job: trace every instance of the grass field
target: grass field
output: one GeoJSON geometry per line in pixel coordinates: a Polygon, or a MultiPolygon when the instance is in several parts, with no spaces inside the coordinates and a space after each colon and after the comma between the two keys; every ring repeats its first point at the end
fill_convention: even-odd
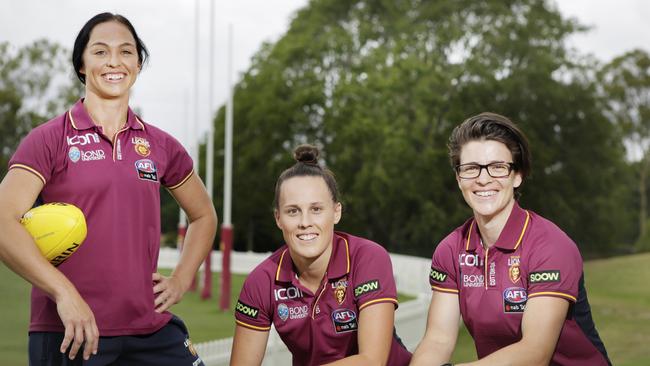
{"type": "MultiPolygon", "coordinates": [[[[612,360],[613,364],[619,366],[633,366],[650,365],[650,348],[646,345],[650,337],[650,287],[647,282],[650,278],[650,253],[592,261],[585,264],[586,284],[595,322],[612,360]]],[[[26,365],[27,328],[29,313],[29,296],[30,288],[24,281],[0,263],[0,323],[3,327],[0,331],[0,364],[8,366],[26,365]]],[[[186,294],[182,302],[174,306],[172,311],[183,319],[187,324],[195,343],[233,335],[234,325],[232,312],[219,312],[218,307],[218,277],[215,273],[213,283],[214,287],[213,298],[208,301],[201,301],[199,292],[186,294]]],[[[475,351],[470,337],[463,328],[460,335],[454,357],[455,362],[475,359],[475,351]]],[[[231,297],[231,305],[235,302],[245,276],[233,276],[233,293],[231,297]]],[[[407,301],[407,297],[401,296],[400,302],[407,301]]]]}

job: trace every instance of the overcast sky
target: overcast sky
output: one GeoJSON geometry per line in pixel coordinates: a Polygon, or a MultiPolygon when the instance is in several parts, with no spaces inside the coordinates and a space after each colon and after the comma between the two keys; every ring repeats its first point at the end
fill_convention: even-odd
{"type": "MultiPolygon", "coordinates": [[[[150,51],[150,61],[141,74],[132,94],[131,105],[140,109],[144,120],[158,126],[171,133],[185,144],[191,136],[191,127],[194,120],[194,64],[195,0],[114,0],[110,1],[80,0],[4,0],[0,5],[0,41],[7,41],[18,47],[40,38],[48,38],[70,49],[79,30],[88,19],[99,12],[108,11],[119,13],[129,18],[150,51]]],[[[249,67],[251,57],[264,41],[276,41],[286,30],[296,10],[307,5],[308,0],[215,0],[215,30],[214,107],[224,104],[227,98],[227,61],[228,25],[232,24],[234,32],[233,81],[249,67]]],[[[576,18],[585,25],[590,25],[595,28],[586,34],[573,37],[569,42],[581,51],[592,53],[603,62],[634,48],[650,49],[650,0],[560,0],[558,6],[563,13],[576,18]]],[[[206,130],[210,107],[208,100],[208,68],[209,0],[201,0],[199,21],[201,54],[199,67],[201,84],[198,98],[200,129],[206,130]]]]}

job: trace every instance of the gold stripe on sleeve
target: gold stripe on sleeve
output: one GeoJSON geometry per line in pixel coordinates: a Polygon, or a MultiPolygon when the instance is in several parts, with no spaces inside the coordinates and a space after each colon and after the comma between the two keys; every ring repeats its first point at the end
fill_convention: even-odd
{"type": "Polygon", "coordinates": [[[193,175],[194,171],[195,170],[191,170],[190,172],[182,181],[177,184],[173,186],[168,187],[169,190],[173,190],[181,186],[182,185],[193,175]]]}
{"type": "Polygon", "coordinates": [[[457,294],[460,292],[456,289],[448,289],[436,286],[431,286],[433,291],[434,290],[441,292],[444,292],[457,294]]]}
{"type": "Polygon", "coordinates": [[[41,174],[36,170],[26,165],[20,164],[14,164],[9,167],[9,169],[17,168],[29,171],[30,172],[37,176],[43,183],[44,186],[46,182],[46,181],[43,175],[41,174]]]}
{"type": "Polygon", "coordinates": [[[565,298],[575,302],[578,300],[573,296],[568,294],[557,292],[548,291],[546,292],[539,292],[531,294],[528,295],[528,298],[539,296],[556,296],[565,298]]]}
{"type": "Polygon", "coordinates": [[[254,330],[263,331],[267,331],[271,329],[271,327],[270,326],[266,327],[261,327],[255,326],[248,324],[236,319],[237,320],[235,320],[237,324],[254,330]]]}
{"type": "Polygon", "coordinates": [[[362,304],[362,305],[359,306],[359,311],[368,306],[376,303],[389,302],[396,304],[398,304],[398,302],[396,299],[392,298],[378,298],[380,299],[375,299],[362,304]]]}

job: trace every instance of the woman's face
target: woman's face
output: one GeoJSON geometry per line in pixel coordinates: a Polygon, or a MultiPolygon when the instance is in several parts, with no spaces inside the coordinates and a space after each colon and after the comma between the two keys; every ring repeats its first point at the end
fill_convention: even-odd
{"type": "MultiPolygon", "coordinates": [[[[521,174],[513,170],[508,176],[501,178],[494,178],[489,175],[486,169],[481,169],[479,177],[471,179],[461,178],[456,174],[458,185],[466,202],[473,211],[476,218],[484,222],[489,221],[496,217],[508,217],[514,202],[514,188],[519,187],[522,182],[521,174]]],[[[462,146],[460,156],[460,165],[473,163],[485,165],[496,162],[513,163],[512,155],[506,145],[500,142],[492,140],[477,140],[469,142],[462,146]]]]}
{"type": "Polygon", "coordinates": [[[284,239],[287,244],[294,259],[300,258],[312,261],[320,257],[325,251],[331,247],[334,229],[334,225],[339,222],[341,215],[341,204],[332,200],[332,196],[323,178],[318,176],[301,176],[289,178],[281,184],[278,202],[278,207],[275,213],[276,224],[282,231],[284,239]]]}
{"type": "Polygon", "coordinates": [[[83,65],[80,72],[86,75],[86,94],[93,94],[105,99],[128,97],[128,92],[135,81],[140,70],[138,54],[134,37],[126,26],[116,21],[110,21],[96,25],[91,32],[88,43],[83,54],[83,65]]]}

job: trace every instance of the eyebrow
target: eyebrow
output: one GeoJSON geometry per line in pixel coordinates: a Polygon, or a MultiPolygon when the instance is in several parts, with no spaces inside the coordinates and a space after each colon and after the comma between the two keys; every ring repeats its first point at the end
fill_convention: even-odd
{"type": "MultiPolygon", "coordinates": [[[[87,47],[100,46],[111,47],[106,43],[101,41],[97,41],[97,42],[91,44],[87,47]]],[[[129,46],[136,47],[136,45],[130,42],[125,42],[121,44],[117,47],[129,46]]]]}

